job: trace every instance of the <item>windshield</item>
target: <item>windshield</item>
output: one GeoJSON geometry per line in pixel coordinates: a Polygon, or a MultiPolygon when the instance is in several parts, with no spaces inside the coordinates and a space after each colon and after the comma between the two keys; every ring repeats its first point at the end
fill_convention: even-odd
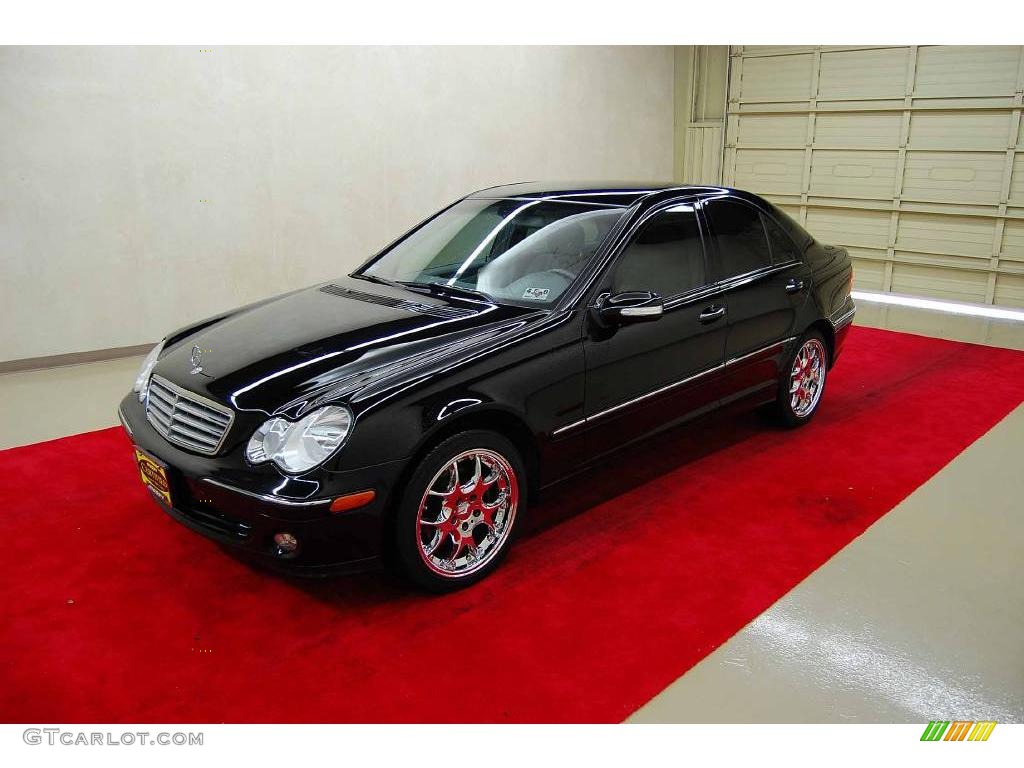
{"type": "Polygon", "coordinates": [[[590,260],[611,229],[623,214],[625,209],[549,200],[466,199],[445,211],[406,238],[360,273],[378,279],[406,284],[474,290],[498,301],[550,305],[565,291],[590,260]]]}

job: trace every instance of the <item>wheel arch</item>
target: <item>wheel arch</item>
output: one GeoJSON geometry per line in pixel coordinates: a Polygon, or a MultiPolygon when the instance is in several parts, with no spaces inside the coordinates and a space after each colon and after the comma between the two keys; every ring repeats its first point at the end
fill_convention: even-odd
{"type": "Polygon", "coordinates": [[[823,337],[825,341],[828,353],[829,369],[834,365],[835,357],[835,345],[836,341],[834,328],[830,322],[824,318],[820,318],[809,325],[805,332],[818,331],[823,337]]]}
{"type": "MultiPolygon", "coordinates": [[[[393,520],[396,506],[400,501],[410,478],[425,456],[435,447],[446,439],[462,432],[479,429],[494,432],[510,440],[519,452],[526,467],[527,483],[527,499],[532,502],[537,498],[539,490],[539,449],[536,437],[522,417],[509,409],[493,404],[488,404],[477,407],[469,408],[456,412],[444,419],[423,436],[406,463],[389,494],[386,505],[388,521],[384,527],[387,532],[393,520]]],[[[388,534],[386,541],[391,538],[388,534]]]]}

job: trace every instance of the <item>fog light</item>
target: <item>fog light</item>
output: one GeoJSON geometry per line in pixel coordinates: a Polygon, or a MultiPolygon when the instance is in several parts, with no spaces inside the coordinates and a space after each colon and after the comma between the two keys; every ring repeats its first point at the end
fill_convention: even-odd
{"type": "Polygon", "coordinates": [[[277,549],[276,554],[281,555],[286,555],[294,553],[298,547],[298,542],[295,536],[286,532],[282,532],[274,535],[273,540],[277,549]]]}

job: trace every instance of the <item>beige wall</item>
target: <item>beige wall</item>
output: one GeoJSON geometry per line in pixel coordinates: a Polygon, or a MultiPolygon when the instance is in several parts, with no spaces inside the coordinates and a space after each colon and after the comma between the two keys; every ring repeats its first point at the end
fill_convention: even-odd
{"type": "Polygon", "coordinates": [[[673,158],[673,52],[669,48],[97,48],[0,48],[0,361],[138,344],[156,340],[175,326],[260,297],[333,277],[350,269],[405,228],[468,190],[514,180],[595,177],[671,178],[673,158]]]}

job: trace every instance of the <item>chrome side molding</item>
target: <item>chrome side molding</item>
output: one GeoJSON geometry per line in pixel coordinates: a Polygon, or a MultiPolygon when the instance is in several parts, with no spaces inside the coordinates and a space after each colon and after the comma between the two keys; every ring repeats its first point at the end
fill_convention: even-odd
{"type": "Polygon", "coordinates": [[[856,312],[856,308],[855,306],[847,312],[836,319],[832,320],[833,328],[837,330],[852,322],[854,316],[856,312]]]}
{"type": "Polygon", "coordinates": [[[796,335],[782,340],[737,357],[732,358],[722,363],[705,370],[613,406],[592,415],[555,429],[552,433],[553,438],[572,430],[593,422],[603,417],[707,376],[713,373],[718,372],[747,359],[783,346],[797,339],[796,335]]]}

